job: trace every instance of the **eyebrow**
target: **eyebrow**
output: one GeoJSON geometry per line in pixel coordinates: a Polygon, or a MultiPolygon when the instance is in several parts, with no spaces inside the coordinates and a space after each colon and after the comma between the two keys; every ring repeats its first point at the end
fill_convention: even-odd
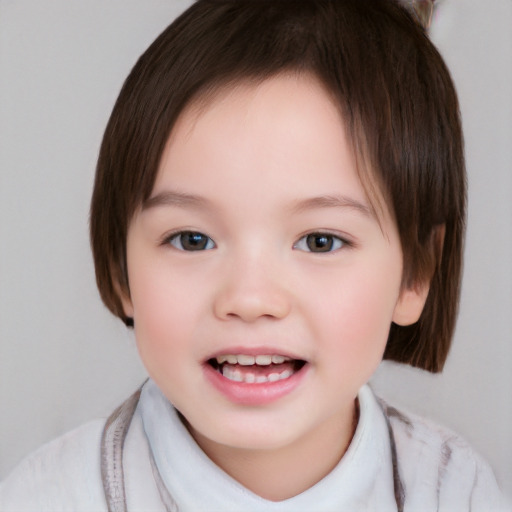
{"type": "Polygon", "coordinates": [[[146,210],[161,206],[172,206],[193,208],[200,209],[206,209],[210,204],[208,200],[200,196],[174,191],[164,191],[151,197],[145,201],[142,206],[142,210],[146,210]]]}
{"type": "MultiPolygon", "coordinates": [[[[377,216],[373,208],[359,201],[349,197],[341,195],[323,195],[294,201],[290,209],[292,213],[301,213],[310,210],[328,208],[341,208],[352,209],[359,212],[367,217],[376,219],[377,216]]],[[[210,201],[201,196],[175,191],[166,190],[151,197],[144,202],[142,206],[142,210],[148,210],[157,207],[165,206],[202,209],[206,209],[211,206],[210,201]]]]}
{"type": "Polygon", "coordinates": [[[323,195],[320,196],[308,198],[294,202],[291,209],[293,213],[300,213],[309,210],[327,208],[343,208],[352,209],[361,213],[365,216],[372,218],[377,218],[376,214],[373,208],[364,203],[349,197],[341,195],[323,195]]]}

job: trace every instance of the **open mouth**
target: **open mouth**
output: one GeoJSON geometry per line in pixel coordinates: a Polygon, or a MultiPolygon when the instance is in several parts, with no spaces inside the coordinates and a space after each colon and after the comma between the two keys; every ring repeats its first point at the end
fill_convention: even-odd
{"type": "Polygon", "coordinates": [[[258,356],[226,354],[215,357],[208,360],[208,364],[230,381],[252,384],[259,384],[276,382],[287,379],[303,368],[306,363],[304,360],[292,359],[282,355],[256,355],[258,356]]]}

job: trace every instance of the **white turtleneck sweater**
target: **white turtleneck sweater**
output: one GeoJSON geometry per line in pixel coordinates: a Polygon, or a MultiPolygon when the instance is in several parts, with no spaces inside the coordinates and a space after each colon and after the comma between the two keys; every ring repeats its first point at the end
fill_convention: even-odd
{"type": "MultiPolygon", "coordinates": [[[[128,511],[165,511],[150,464],[150,450],[162,481],[181,512],[283,512],[396,511],[392,458],[392,443],[388,421],[396,447],[398,467],[404,497],[404,511],[409,512],[495,512],[508,511],[490,469],[459,436],[416,417],[402,415],[392,408],[380,404],[367,385],[359,393],[360,417],[354,437],[345,455],[332,472],[314,486],[297,496],[280,502],[268,501],[249,491],[215,465],[202,451],[185,428],[175,410],[152,381],[148,381],[144,386],[125,441],[123,461],[127,507],[128,511]]],[[[97,420],[67,434],[41,448],[22,462],[0,486],[0,511],[5,512],[102,512],[107,511],[100,470],[100,441],[105,421],[97,420]]]]}

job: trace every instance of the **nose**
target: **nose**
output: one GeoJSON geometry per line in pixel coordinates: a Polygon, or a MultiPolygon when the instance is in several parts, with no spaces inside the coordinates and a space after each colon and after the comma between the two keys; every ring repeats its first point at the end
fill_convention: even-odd
{"type": "Polygon", "coordinates": [[[263,256],[236,262],[230,262],[227,266],[226,271],[220,279],[220,285],[214,301],[214,313],[216,317],[225,320],[237,318],[247,323],[251,323],[263,318],[274,319],[282,319],[289,314],[291,307],[291,294],[286,285],[284,275],[274,266],[269,265],[263,256]]]}

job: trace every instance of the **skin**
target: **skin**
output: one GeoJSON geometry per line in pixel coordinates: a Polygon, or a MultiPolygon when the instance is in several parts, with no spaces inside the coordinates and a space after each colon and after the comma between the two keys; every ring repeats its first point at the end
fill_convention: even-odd
{"type": "Polygon", "coordinates": [[[282,500],[301,493],[328,474],[344,454],[353,436],[356,396],[381,361],[391,322],[410,324],[419,318],[429,286],[402,289],[402,252],[395,222],[387,208],[375,216],[359,179],[339,109],[313,77],[281,75],[257,84],[243,84],[218,93],[204,104],[192,104],[182,113],[167,143],[150,200],[137,211],[129,226],[127,256],[130,296],[123,296],[124,313],[134,318],[136,339],[140,355],[151,377],[188,422],[189,430],[206,454],[225,471],[255,493],[270,500],[282,500]],[[257,405],[240,404],[219,391],[205,375],[206,360],[218,354],[283,354],[307,361],[300,382],[281,398],[257,405]],[[208,236],[205,250],[185,251],[176,232],[194,231],[208,236]],[[330,252],[311,251],[306,235],[323,232],[334,245],[330,252]]]}

